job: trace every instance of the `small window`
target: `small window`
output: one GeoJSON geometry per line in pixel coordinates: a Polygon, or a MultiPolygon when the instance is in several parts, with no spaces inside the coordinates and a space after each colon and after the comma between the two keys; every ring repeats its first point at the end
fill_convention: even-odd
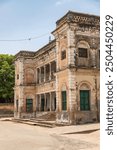
{"type": "Polygon", "coordinates": [[[89,96],[89,90],[80,90],[80,110],[85,111],[90,110],[89,96]]]}
{"type": "Polygon", "coordinates": [[[19,74],[17,74],[17,81],[19,78],[19,74]]]}
{"type": "Polygon", "coordinates": [[[33,110],[33,100],[31,99],[26,99],[26,112],[32,112],[33,110]]]}
{"type": "Polygon", "coordinates": [[[88,58],[88,50],[85,48],[80,48],[78,49],[79,55],[79,57],[88,58]]]}
{"type": "Polygon", "coordinates": [[[66,91],[62,91],[61,95],[62,93],[62,110],[67,110],[67,100],[66,91]]]}
{"type": "Polygon", "coordinates": [[[61,53],[61,60],[65,59],[66,57],[66,50],[63,50],[61,53]]]}

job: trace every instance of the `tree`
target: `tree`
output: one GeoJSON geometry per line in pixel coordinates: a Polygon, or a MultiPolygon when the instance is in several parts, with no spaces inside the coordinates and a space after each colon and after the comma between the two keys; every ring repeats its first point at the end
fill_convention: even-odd
{"type": "Polygon", "coordinates": [[[13,86],[14,88],[15,72],[14,66],[13,59],[14,61],[14,56],[5,54],[0,54],[0,102],[9,102],[13,101],[14,93],[13,86]]]}

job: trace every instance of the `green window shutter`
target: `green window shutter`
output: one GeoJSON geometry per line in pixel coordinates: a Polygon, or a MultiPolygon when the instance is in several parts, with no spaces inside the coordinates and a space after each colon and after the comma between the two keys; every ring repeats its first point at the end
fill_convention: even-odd
{"type": "Polygon", "coordinates": [[[26,99],[26,111],[28,112],[32,112],[33,110],[33,100],[31,99],[26,99]]]}
{"type": "Polygon", "coordinates": [[[62,91],[62,110],[66,110],[67,108],[67,100],[66,91],[62,91]]]}
{"type": "Polygon", "coordinates": [[[80,110],[90,110],[89,96],[89,90],[80,90],[80,110]]]}

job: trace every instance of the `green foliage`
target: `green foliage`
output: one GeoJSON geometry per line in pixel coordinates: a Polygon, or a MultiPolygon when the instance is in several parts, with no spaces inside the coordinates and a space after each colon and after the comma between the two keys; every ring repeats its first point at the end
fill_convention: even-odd
{"type": "Polygon", "coordinates": [[[14,60],[14,56],[10,55],[0,54],[0,103],[2,100],[6,100],[4,101],[7,102],[13,100],[14,94],[13,90],[15,77],[15,72],[13,60],[14,60]]]}

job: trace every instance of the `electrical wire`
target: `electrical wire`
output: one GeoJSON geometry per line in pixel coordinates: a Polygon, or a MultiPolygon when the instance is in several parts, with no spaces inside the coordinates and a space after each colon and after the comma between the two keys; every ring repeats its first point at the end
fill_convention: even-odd
{"type": "Polygon", "coordinates": [[[20,41],[18,42],[23,41],[29,41],[41,38],[51,33],[48,33],[50,32],[46,33],[42,35],[37,36],[24,39],[13,39],[9,40],[11,39],[4,40],[0,40],[0,42],[16,42],[20,41]]]}

